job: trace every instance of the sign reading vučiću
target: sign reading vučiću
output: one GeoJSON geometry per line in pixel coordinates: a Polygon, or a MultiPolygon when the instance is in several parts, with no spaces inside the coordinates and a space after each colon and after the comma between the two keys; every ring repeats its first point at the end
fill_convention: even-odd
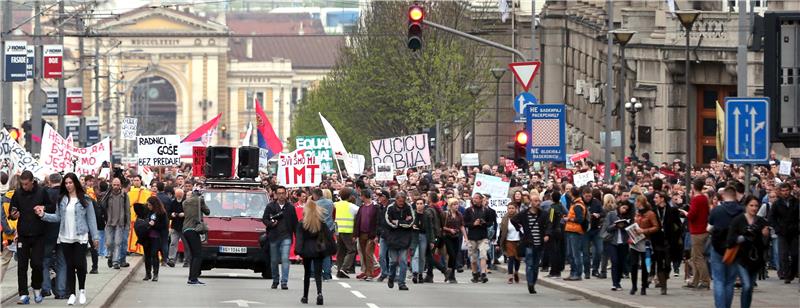
{"type": "Polygon", "coordinates": [[[370,146],[371,158],[373,166],[383,163],[393,163],[396,169],[404,169],[431,165],[431,161],[428,138],[428,134],[419,134],[375,140],[371,141],[370,146]]]}
{"type": "Polygon", "coordinates": [[[153,135],[149,136],[137,136],[138,165],[143,166],[173,166],[181,164],[180,157],[178,150],[178,146],[180,142],[180,137],[177,135],[153,135]]]}

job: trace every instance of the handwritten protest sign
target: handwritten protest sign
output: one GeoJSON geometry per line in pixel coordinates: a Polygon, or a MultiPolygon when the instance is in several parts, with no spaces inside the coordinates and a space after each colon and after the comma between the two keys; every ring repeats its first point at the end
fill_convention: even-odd
{"type": "Polygon", "coordinates": [[[381,163],[375,165],[375,181],[390,181],[394,179],[394,164],[390,163],[381,163]]]}
{"type": "Polygon", "coordinates": [[[322,170],[319,162],[315,156],[305,156],[305,150],[296,150],[290,153],[280,153],[278,160],[278,180],[279,184],[288,187],[310,187],[317,186],[321,183],[322,177],[322,170]]]}
{"type": "Polygon", "coordinates": [[[204,176],[204,168],[206,157],[206,147],[202,147],[195,146],[193,148],[193,152],[192,175],[195,176],[204,176]]]}
{"type": "Polygon", "coordinates": [[[581,187],[588,184],[589,183],[595,181],[595,179],[593,171],[587,171],[587,172],[575,174],[573,176],[574,185],[577,187],[581,187]]]}
{"type": "MultiPolygon", "coordinates": [[[[505,216],[508,210],[508,205],[512,199],[509,198],[489,198],[489,207],[495,211],[497,215],[497,224],[500,225],[504,216],[505,216]]],[[[499,227],[498,230],[499,232],[499,227]]]]}
{"type": "Polygon", "coordinates": [[[396,169],[404,169],[431,165],[431,161],[428,138],[428,134],[413,135],[376,140],[371,141],[370,145],[371,159],[373,166],[382,163],[393,163],[396,169]]]}
{"type": "Polygon", "coordinates": [[[172,166],[181,164],[178,148],[180,141],[179,135],[153,135],[151,136],[138,136],[137,139],[138,161],[138,165],[143,166],[172,166]]]}
{"type": "Polygon", "coordinates": [[[363,155],[357,154],[348,153],[344,159],[345,168],[349,176],[354,176],[358,174],[362,174],[365,167],[365,158],[363,155]]]}
{"type": "Polygon", "coordinates": [[[108,138],[104,138],[103,140],[89,147],[83,148],[72,148],[71,150],[76,158],[75,173],[81,175],[99,175],[103,162],[111,162],[111,140],[108,138]]]}
{"type": "Polygon", "coordinates": [[[2,159],[8,167],[9,174],[15,174],[27,170],[31,171],[39,180],[43,180],[54,171],[49,168],[38,163],[40,162],[35,159],[18,143],[13,139],[7,131],[4,128],[0,130],[0,159],[2,159]]]}
{"type": "Polygon", "coordinates": [[[324,136],[298,136],[295,138],[296,144],[296,149],[301,150],[306,150],[304,155],[316,157],[321,165],[323,174],[335,173],[333,157],[333,152],[328,137],[324,136]]]}
{"type": "Polygon", "coordinates": [[[508,193],[510,185],[510,182],[504,182],[502,178],[488,175],[480,173],[477,173],[475,180],[475,184],[473,188],[473,194],[477,193],[486,194],[490,195],[493,198],[504,198],[508,197],[508,193]]]}
{"type": "Polygon", "coordinates": [[[57,171],[72,172],[74,168],[74,162],[76,158],[72,150],[74,147],[72,137],[65,139],[47,123],[44,128],[40,152],[40,163],[52,169],[57,171]]]}
{"type": "Polygon", "coordinates": [[[779,174],[784,175],[789,175],[791,174],[791,170],[792,162],[790,161],[780,161],[779,170],[779,174]]]}
{"type": "Polygon", "coordinates": [[[124,118],[121,129],[122,139],[125,140],[136,140],[137,126],[138,118],[124,118]]]}
{"type": "Polygon", "coordinates": [[[461,162],[462,166],[478,166],[480,165],[479,158],[479,154],[477,153],[464,153],[462,154],[461,155],[461,162]]]}

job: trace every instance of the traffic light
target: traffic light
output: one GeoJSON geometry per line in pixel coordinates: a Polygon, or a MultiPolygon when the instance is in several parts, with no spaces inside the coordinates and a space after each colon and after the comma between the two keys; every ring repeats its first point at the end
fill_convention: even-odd
{"type": "Polygon", "coordinates": [[[526,170],[528,166],[526,159],[527,155],[528,133],[524,130],[520,130],[515,133],[514,152],[514,162],[517,167],[526,170]]]}
{"type": "Polygon", "coordinates": [[[418,50],[422,48],[422,24],[425,14],[423,8],[418,4],[414,4],[409,8],[408,15],[408,29],[407,44],[408,48],[414,51],[418,50]]]}

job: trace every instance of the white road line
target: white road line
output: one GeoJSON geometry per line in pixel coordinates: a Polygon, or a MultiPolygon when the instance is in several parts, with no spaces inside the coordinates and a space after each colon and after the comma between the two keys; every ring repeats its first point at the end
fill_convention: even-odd
{"type": "Polygon", "coordinates": [[[347,283],[343,282],[339,282],[339,284],[344,288],[349,289],[352,287],[347,283]]]}
{"type": "Polygon", "coordinates": [[[380,308],[379,306],[373,303],[366,303],[367,307],[372,308],[380,308]]]}
{"type": "Polygon", "coordinates": [[[365,296],[360,292],[355,290],[351,290],[351,293],[355,296],[362,299],[366,298],[366,296],[365,296]]]}

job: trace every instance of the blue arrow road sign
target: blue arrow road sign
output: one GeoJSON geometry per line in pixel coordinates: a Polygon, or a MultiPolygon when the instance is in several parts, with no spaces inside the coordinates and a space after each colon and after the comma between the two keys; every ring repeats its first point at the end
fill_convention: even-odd
{"type": "Polygon", "coordinates": [[[767,163],[769,156],[769,150],[770,146],[769,139],[769,98],[763,97],[748,98],[731,97],[726,98],[725,109],[725,161],[729,163],[751,163],[756,164],[767,163]]]}
{"type": "Polygon", "coordinates": [[[525,128],[529,136],[527,146],[527,161],[566,161],[566,122],[565,105],[561,104],[538,104],[525,108],[526,121],[525,128]]]}
{"type": "Polygon", "coordinates": [[[538,99],[532,94],[527,92],[523,92],[517,95],[513,103],[514,108],[517,114],[524,115],[525,106],[538,104],[538,99]]]}

